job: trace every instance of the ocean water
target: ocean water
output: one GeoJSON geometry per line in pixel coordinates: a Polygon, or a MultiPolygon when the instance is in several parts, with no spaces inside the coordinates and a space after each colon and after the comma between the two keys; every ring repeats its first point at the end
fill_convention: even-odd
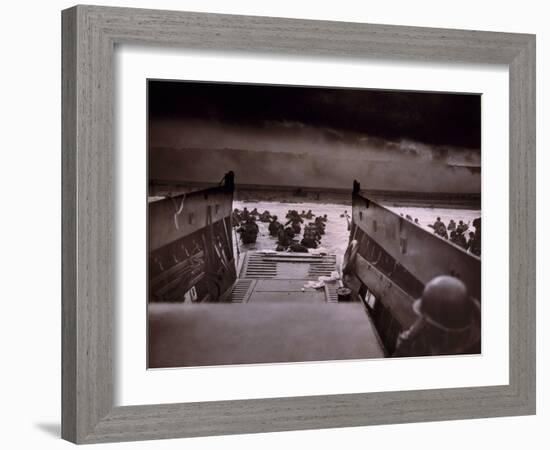
{"type": "MultiPolygon", "coordinates": [[[[319,203],[294,203],[261,201],[253,202],[234,201],[233,206],[241,210],[246,206],[250,210],[257,208],[260,213],[267,209],[271,214],[277,215],[280,222],[286,221],[285,217],[289,209],[295,209],[300,213],[311,209],[314,215],[322,215],[327,214],[327,219],[325,233],[322,238],[320,247],[325,248],[329,253],[338,255],[336,260],[340,263],[347,247],[349,239],[348,225],[345,217],[340,217],[346,210],[351,216],[351,205],[334,204],[330,203],[323,204],[319,203]]],[[[467,223],[481,216],[481,212],[477,210],[419,207],[398,207],[385,205],[391,210],[399,214],[410,215],[413,219],[418,218],[420,226],[431,232],[434,230],[430,226],[439,216],[446,225],[453,218],[457,224],[460,219],[467,223]]],[[[268,223],[263,223],[258,221],[259,233],[256,243],[243,245],[236,233],[234,236],[240,253],[252,250],[275,250],[277,243],[277,238],[269,236],[268,223]]],[[[302,232],[296,239],[301,240],[304,226],[302,232]]],[[[304,224],[308,223],[308,219],[304,219],[304,224]]]]}
{"type": "Polygon", "coordinates": [[[470,223],[470,227],[467,231],[475,231],[475,228],[471,225],[474,219],[481,217],[481,210],[455,209],[439,208],[417,207],[397,207],[388,205],[384,205],[390,210],[399,214],[410,215],[413,219],[418,217],[420,226],[428,231],[433,232],[433,228],[428,225],[432,225],[439,216],[446,226],[453,218],[458,226],[459,220],[461,220],[465,223],[470,223]]]}

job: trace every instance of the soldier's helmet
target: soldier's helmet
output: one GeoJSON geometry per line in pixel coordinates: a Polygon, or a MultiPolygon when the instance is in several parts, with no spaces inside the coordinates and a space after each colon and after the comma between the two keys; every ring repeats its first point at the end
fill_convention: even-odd
{"type": "Polygon", "coordinates": [[[461,331],[469,327],[475,319],[476,310],[474,300],[470,298],[468,291],[464,283],[460,280],[451,276],[443,275],[433,279],[425,285],[421,298],[414,302],[413,309],[418,315],[423,317],[430,324],[444,331],[452,332],[461,331]]]}

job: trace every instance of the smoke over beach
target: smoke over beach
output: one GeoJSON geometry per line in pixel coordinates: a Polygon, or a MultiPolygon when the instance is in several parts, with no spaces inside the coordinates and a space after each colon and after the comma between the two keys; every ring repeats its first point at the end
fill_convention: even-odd
{"type": "Polygon", "coordinates": [[[158,182],[199,183],[215,183],[226,169],[235,170],[239,185],[300,186],[308,188],[349,189],[352,179],[358,179],[365,189],[421,192],[480,193],[480,98],[475,95],[441,94],[243,85],[235,85],[174,82],[150,82],[149,159],[150,180],[158,182]]]}

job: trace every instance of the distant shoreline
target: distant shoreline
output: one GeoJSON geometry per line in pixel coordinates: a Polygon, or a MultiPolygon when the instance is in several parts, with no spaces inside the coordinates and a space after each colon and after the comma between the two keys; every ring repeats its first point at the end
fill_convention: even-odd
{"type": "Polygon", "coordinates": [[[240,189],[237,187],[234,196],[235,200],[246,202],[263,201],[293,203],[331,203],[347,205],[351,205],[351,192],[345,192],[324,191],[316,190],[300,190],[276,189],[240,189]]]}
{"type": "MultiPolygon", "coordinates": [[[[403,192],[375,191],[362,191],[363,195],[381,203],[397,207],[403,206],[408,207],[424,207],[458,209],[481,209],[481,200],[479,194],[442,194],[403,192]]],[[[263,201],[294,203],[332,203],[350,206],[352,202],[350,191],[340,191],[301,189],[297,190],[279,189],[236,189],[235,200],[246,202],[263,201]]]]}
{"type": "MultiPolygon", "coordinates": [[[[351,206],[351,189],[317,188],[288,186],[282,187],[278,186],[240,185],[236,184],[234,199],[238,201],[248,202],[261,201],[294,203],[331,203],[351,206]]],[[[415,192],[372,190],[364,189],[361,194],[378,202],[392,206],[419,207],[431,207],[455,209],[481,209],[481,195],[477,193],[449,193],[415,192]]],[[[195,183],[191,184],[173,183],[152,183],[149,187],[149,196],[175,196],[188,192],[215,186],[213,183],[195,183]]]]}

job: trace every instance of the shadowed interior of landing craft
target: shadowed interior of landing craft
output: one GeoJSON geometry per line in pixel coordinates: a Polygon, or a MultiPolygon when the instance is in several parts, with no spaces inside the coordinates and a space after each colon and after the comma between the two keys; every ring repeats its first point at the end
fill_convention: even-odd
{"type": "Polygon", "coordinates": [[[327,303],[321,298],[313,299],[314,294],[297,295],[292,301],[274,303],[253,301],[246,304],[150,304],[149,309],[149,368],[237,364],[337,360],[385,357],[373,327],[361,304],[357,303],[344,304],[327,303]]]}

